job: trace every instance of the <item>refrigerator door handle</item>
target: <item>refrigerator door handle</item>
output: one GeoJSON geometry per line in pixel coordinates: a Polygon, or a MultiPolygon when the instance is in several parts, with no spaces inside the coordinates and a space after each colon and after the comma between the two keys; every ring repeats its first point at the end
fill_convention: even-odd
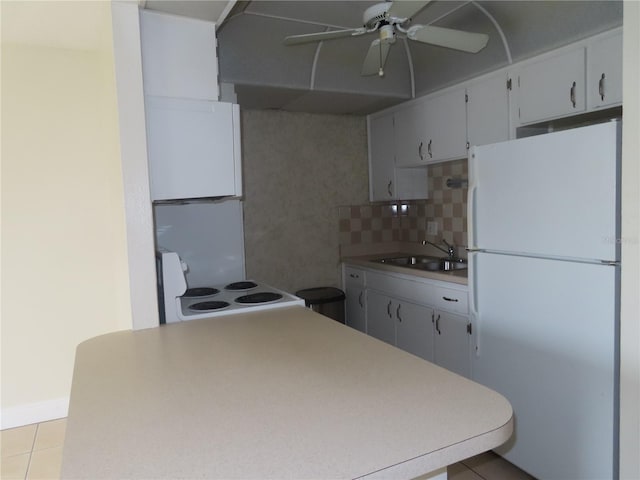
{"type": "Polygon", "coordinates": [[[475,227],[476,194],[477,188],[475,183],[472,185],[470,185],[468,193],[468,213],[467,226],[469,243],[469,247],[466,251],[472,251],[476,248],[475,227]]]}
{"type": "Polygon", "coordinates": [[[471,248],[466,250],[469,252],[468,259],[469,297],[469,321],[472,325],[475,324],[474,332],[475,336],[475,354],[477,358],[480,354],[480,334],[481,328],[479,322],[478,308],[476,302],[477,302],[476,287],[477,289],[476,272],[477,253],[481,251],[480,249],[475,249],[471,248]]]}

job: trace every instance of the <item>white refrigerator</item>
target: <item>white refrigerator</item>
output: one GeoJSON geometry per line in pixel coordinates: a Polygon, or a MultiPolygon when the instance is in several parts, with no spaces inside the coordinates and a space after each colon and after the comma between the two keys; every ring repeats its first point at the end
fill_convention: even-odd
{"type": "Polygon", "coordinates": [[[512,404],[515,417],[515,436],[496,452],[539,479],[604,479],[617,477],[618,334],[619,232],[620,122],[611,122],[474,148],[469,152],[470,182],[468,201],[469,258],[469,293],[475,348],[471,358],[473,379],[503,394],[512,404]]]}

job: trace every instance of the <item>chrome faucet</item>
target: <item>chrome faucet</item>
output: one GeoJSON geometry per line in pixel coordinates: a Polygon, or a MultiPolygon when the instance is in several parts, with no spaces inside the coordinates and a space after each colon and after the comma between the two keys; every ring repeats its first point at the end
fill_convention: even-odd
{"type": "Polygon", "coordinates": [[[447,246],[447,250],[438,245],[434,243],[427,240],[422,240],[422,245],[430,244],[431,245],[442,251],[448,255],[449,259],[455,259],[456,255],[456,251],[454,246],[449,244],[444,238],[442,239],[443,243],[447,246]]]}

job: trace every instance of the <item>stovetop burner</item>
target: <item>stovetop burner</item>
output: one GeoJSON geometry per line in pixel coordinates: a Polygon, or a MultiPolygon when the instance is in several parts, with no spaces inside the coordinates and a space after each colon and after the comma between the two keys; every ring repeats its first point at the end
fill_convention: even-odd
{"type": "Polygon", "coordinates": [[[241,296],[235,299],[235,302],[241,304],[259,304],[273,302],[277,301],[283,298],[283,295],[273,292],[258,292],[252,294],[241,296]]]}
{"type": "Polygon", "coordinates": [[[236,291],[249,290],[258,286],[255,282],[251,281],[241,281],[237,282],[231,283],[224,287],[226,291],[227,290],[236,291]]]}
{"type": "Polygon", "coordinates": [[[226,308],[230,306],[230,303],[223,301],[207,301],[205,302],[201,302],[193,304],[188,307],[190,310],[199,311],[207,311],[218,310],[226,308]]]}
{"type": "Polygon", "coordinates": [[[221,291],[217,289],[212,287],[197,287],[195,288],[191,288],[187,289],[183,296],[184,297],[202,297],[206,296],[215,295],[221,291]]]}

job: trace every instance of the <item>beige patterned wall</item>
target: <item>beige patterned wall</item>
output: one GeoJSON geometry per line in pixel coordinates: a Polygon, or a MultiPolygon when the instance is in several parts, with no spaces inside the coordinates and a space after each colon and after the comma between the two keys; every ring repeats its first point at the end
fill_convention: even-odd
{"type": "Polygon", "coordinates": [[[246,263],[247,277],[293,292],[299,289],[317,286],[340,286],[339,255],[339,234],[337,226],[337,205],[358,205],[368,202],[368,178],[366,124],[364,117],[325,115],[272,111],[242,110],[242,134],[246,263]]]}

